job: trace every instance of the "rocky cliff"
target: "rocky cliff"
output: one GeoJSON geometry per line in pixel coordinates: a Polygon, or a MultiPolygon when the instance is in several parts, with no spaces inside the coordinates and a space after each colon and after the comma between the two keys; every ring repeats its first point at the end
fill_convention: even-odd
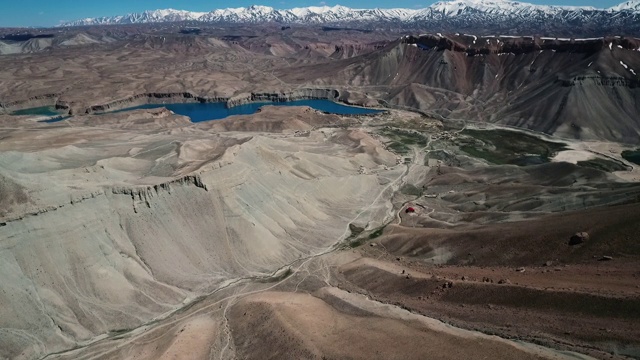
{"type": "Polygon", "coordinates": [[[272,102],[280,102],[300,100],[311,99],[324,99],[337,100],[340,98],[340,94],[337,90],[331,89],[297,89],[286,92],[278,92],[248,93],[236,95],[227,100],[227,106],[230,107],[241,105],[254,102],[263,102],[267,101],[272,102]]]}
{"type": "Polygon", "coordinates": [[[123,99],[100,105],[94,105],[85,110],[84,113],[88,114],[98,112],[105,112],[138,105],[154,103],[161,103],[170,102],[174,103],[185,102],[200,102],[200,103],[225,101],[225,98],[213,97],[198,96],[188,92],[174,93],[145,93],[139,94],[123,99]]]}

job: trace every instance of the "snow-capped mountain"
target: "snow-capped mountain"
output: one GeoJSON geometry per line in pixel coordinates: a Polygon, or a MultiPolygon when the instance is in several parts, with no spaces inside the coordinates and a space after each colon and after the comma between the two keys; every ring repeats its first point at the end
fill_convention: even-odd
{"type": "Polygon", "coordinates": [[[278,22],[287,23],[295,20],[295,16],[291,16],[286,10],[276,10],[270,7],[265,6],[253,5],[254,6],[247,7],[220,9],[209,12],[200,18],[201,21],[210,22],[252,23],[273,22],[278,22]]]}
{"type": "Polygon", "coordinates": [[[168,22],[180,21],[199,20],[208,13],[204,12],[193,12],[184,10],[167,9],[148,11],[140,13],[134,13],[123,16],[88,18],[67,23],[62,26],[94,25],[125,24],[147,23],[168,22]]]}
{"type": "Polygon", "coordinates": [[[114,24],[152,23],[182,21],[197,21],[211,23],[245,23],[322,24],[387,23],[402,24],[408,26],[473,27],[521,30],[537,29],[541,27],[549,27],[553,30],[575,27],[583,27],[591,29],[598,26],[606,30],[636,28],[640,27],[640,0],[628,1],[608,9],[600,9],[589,7],[537,5],[523,2],[506,0],[452,0],[438,2],[425,9],[354,9],[342,6],[306,7],[280,10],[265,6],[257,5],[246,7],[219,9],[204,13],[170,9],[149,11],[121,16],[84,19],[67,23],[62,26],[72,26],[114,24]]]}
{"type": "Polygon", "coordinates": [[[640,12],[640,0],[632,0],[634,1],[630,1],[624,2],[620,4],[610,8],[609,10],[614,11],[612,12],[625,11],[640,12]]]}
{"type": "Polygon", "coordinates": [[[539,5],[514,1],[502,0],[455,0],[453,1],[446,1],[438,2],[429,7],[428,10],[442,13],[447,16],[456,16],[464,13],[470,10],[473,10],[489,14],[512,15],[518,15],[525,16],[540,12],[551,15],[555,15],[564,11],[597,10],[593,7],[557,6],[539,5]]]}
{"type": "Polygon", "coordinates": [[[173,9],[149,11],[142,13],[132,13],[124,16],[89,18],[66,23],[62,26],[75,26],[92,25],[146,23],[195,20],[205,22],[244,23],[263,23],[267,22],[290,23],[311,23],[315,24],[324,23],[363,21],[410,21],[412,16],[418,13],[418,10],[404,9],[353,9],[339,5],[333,6],[295,8],[286,10],[279,10],[265,6],[254,5],[247,7],[217,9],[207,13],[191,12],[173,9]]]}

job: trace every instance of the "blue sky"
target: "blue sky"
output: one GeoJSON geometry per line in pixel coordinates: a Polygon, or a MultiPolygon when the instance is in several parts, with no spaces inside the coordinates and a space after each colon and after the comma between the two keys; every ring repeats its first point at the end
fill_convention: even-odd
{"type": "MultiPolygon", "coordinates": [[[[230,1],[208,0],[0,0],[0,27],[31,26],[48,26],[55,25],[62,21],[74,20],[87,17],[111,16],[147,10],[170,8],[198,11],[208,11],[219,8],[247,6],[254,4],[270,6],[278,9],[306,6],[316,6],[324,4],[332,6],[337,4],[357,8],[369,8],[373,7],[388,8],[392,7],[421,8],[431,5],[435,0],[343,0],[339,1],[325,0],[310,1],[306,0],[242,0],[230,1]]],[[[624,0],[520,0],[520,1],[540,4],[593,6],[604,8],[616,5],[624,0]]]]}

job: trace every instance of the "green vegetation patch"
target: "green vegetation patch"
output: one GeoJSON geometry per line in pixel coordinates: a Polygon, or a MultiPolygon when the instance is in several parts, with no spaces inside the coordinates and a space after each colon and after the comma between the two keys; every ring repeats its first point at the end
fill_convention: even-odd
{"type": "Polygon", "coordinates": [[[130,328],[125,328],[121,329],[116,329],[109,331],[108,336],[111,337],[121,337],[126,334],[132,331],[134,329],[130,328]]]}
{"type": "Polygon", "coordinates": [[[351,236],[356,236],[363,232],[365,228],[357,226],[352,223],[349,224],[349,229],[351,233],[351,236]]]}
{"type": "Polygon", "coordinates": [[[640,165],[640,147],[639,149],[633,150],[627,150],[622,152],[622,157],[626,160],[633,163],[640,165]]]}
{"type": "Polygon", "coordinates": [[[352,231],[351,235],[346,240],[344,245],[345,247],[356,248],[363,245],[367,243],[367,241],[372,240],[380,236],[384,232],[384,228],[390,223],[387,223],[375,229],[368,235],[366,235],[366,232],[362,231],[363,232],[356,235],[352,231]]]}
{"type": "Polygon", "coordinates": [[[504,130],[476,130],[466,129],[460,133],[467,136],[460,139],[459,144],[461,150],[474,157],[483,159],[491,163],[500,165],[511,164],[520,166],[535,165],[548,162],[558,152],[566,149],[566,144],[546,141],[530,135],[514,131],[504,130]]]}
{"type": "Polygon", "coordinates": [[[348,245],[351,248],[356,248],[363,245],[365,243],[365,239],[361,238],[349,242],[348,245]]]}
{"type": "Polygon", "coordinates": [[[605,172],[624,171],[628,168],[623,164],[619,162],[612,160],[597,158],[593,159],[584,161],[578,161],[577,165],[584,167],[592,168],[598,170],[605,172]]]}
{"type": "Polygon", "coordinates": [[[382,226],[373,231],[370,235],[369,233],[369,239],[374,239],[382,235],[386,226],[386,224],[382,226]]]}
{"type": "Polygon", "coordinates": [[[421,188],[419,188],[412,184],[405,184],[400,190],[401,193],[407,195],[421,197],[423,192],[421,188]]]}
{"type": "Polygon", "coordinates": [[[407,146],[399,142],[398,142],[393,141],[388,144],[388,148],[394,152],[394,153],[405,154],[409,152],[410,148],[407,146]]]}
{"type": "Polygon", "coordinates": [[[379,133],[390,140],[386,144],[394,153],[405,154],[409,152],[411,146],[425,147],[428,143],[428,136],[414,130],[407,130],[384,127],[379,133]]]}

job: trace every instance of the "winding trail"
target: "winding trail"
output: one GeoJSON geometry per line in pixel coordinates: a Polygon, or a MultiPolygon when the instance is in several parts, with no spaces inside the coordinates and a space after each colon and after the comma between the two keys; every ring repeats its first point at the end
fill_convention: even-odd
{"type": "MultiPolygon", "coordinates": [[[[349,225],[360,217],[378,203],[385,193],[391,189],[392,193],[401,188],[410,169],[410,164],[405,170],[381,190],[371,203],[356,214],[346,225],[343,234],[331,245],[316,253],[295,260],[278,268],[269,274],[253,276],[246,276],[228,280],[222,285],[207,294],[195,298],[191,301],[182,304],[177,308],[156,317],[145,323],[112,336],[105,334],[99,335],[87,341],[80,343],[74,348],[46,354],[39,359],[43,360],[58,355],[68,355],[103,341],[109,341],[115,336],[120,338],[126,335],[138,335],[152,329],[154,325],[166,320],[203,301],[209,297],[231,287],[248,282],[264,282],[276,278],[284,270],[289,269],[290,273],[287,277],[274,283],[266,288],[230,295],[184,316],[192,316],[223,302],[245,296],[270,290],[289,280],[292,276],[300,271],[309,262],[314,259],[339,250],[343,242],[348,236],[350,232],[349,225]]],[[[171,321],[162,325],[173,324],[183,319],[178,316],[171,321]]],[[[386,214],[384,221],[391,214],[386,214]]],[[[390,211],[393,217],[393,206],[390,211]]],[[[229,344],[223,349],[225,351],[229,344]]],[[[113,351],[112,347],[108,351],[113,351]]]]}

